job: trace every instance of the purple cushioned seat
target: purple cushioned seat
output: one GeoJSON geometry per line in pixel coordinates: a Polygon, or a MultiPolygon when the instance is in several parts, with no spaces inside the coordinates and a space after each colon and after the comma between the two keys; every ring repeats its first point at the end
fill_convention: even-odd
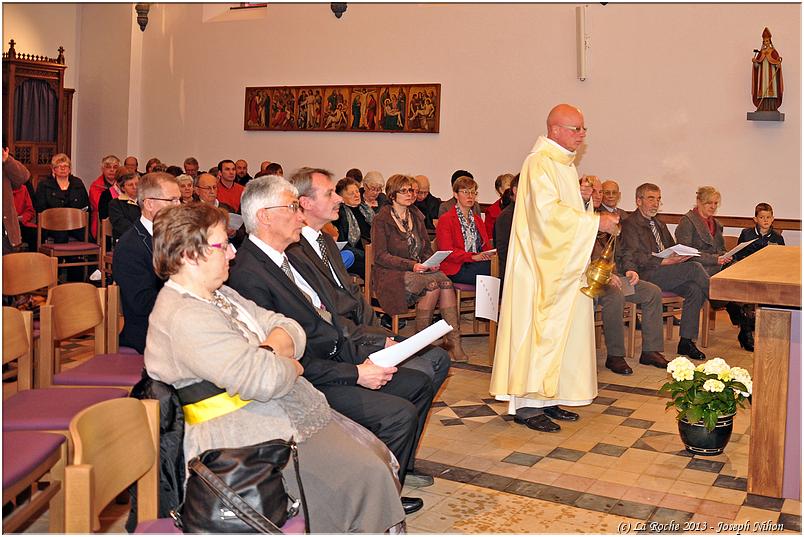
{"type": "Polygon", "coordinates": [[[125,397],[129,394],[126,390],[119,388],[46,388],[42,389],[25,390],[14,395],[3,402],[2,414],[3,418],[3,432],[12,431],[67,430],[71,419],[81,410],[96,403],[111,399],[125,397]]]}
{"type": "Polygon", "coordinates": [[[92,386],[133,386],[141,379],[144,366],[144,359],[142,355],[134,354],[117,353],[97,355],[77,366],[54,375],[53,380],[53,385],[92,386]]]}
{"type": "Polygon", "coordinates": [[[476,290],[476,286],[468,284],[458,283],[453,283],[453,287],[462,291],[474,291],[476,290]]]}
{"type": "Polygon", "coordinates": [[[162,518],[147,521],[137,524],[134,533],[155,534],[180,534],[184,533],[180,529],[176,527],[172,518],[162,518]]]}
{"type": "Polygon", "coordinates": [[[18,432],[4,432],[3,437],[2,472],[3,470],[2,485],[4,489],[18,482],[46,460],[66,440],[62,434],[27,431],[20,431],[18,432]]]}
{"type": "Polygon", "coordinates": [[[84,250],[99,249],[98,244],[90,242],[76,241],[72,241],[65,243],[51,243],[43,244],[41,248],[55,252],[68,251],[68,252],[84,250]]]}
{"type": "Polygon", "coordinates": [[[286,521],[286,522],[281,529],[283,533],[288,534],[305,534],[305,520],[304,515],[300,514],[296,516],[286,521]]]}

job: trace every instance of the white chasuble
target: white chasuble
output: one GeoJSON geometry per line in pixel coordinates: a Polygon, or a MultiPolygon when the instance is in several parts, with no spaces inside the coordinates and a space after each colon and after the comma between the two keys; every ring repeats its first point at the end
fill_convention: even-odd
{"type": "Polygon", "coordinates": [[[589,262],[598,229],[599,216],[585,208],[580,194],[578,173],[573,163],[575,155],[542,135],[526,159],[521,170],[508,253],[490,391],[497,399],[510,401],[510,413],[521,407],[541,407],[561,404],[575,406],[589,404],[597,395],[596,367],[593,316],[593,300],[579,291],[586,283],[585,270],[589,262]]]}

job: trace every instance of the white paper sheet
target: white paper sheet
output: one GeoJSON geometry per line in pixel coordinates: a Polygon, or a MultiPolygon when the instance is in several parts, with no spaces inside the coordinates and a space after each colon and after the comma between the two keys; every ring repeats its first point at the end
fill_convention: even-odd
{"type": "Polygon", "coordinates": [[[234,213],[229,213],[229,219],[228,228],[231,229],[238,230],[243,224],[243,219],[241,215],[234,213]]]}
{"type": "Polygon", "coordinates": [[[674,253],[683,256],[699,256],[700,252],[695,248],[680,244],[677,244],[658,253],[652,253],[653,256],[661,258],[666,258],[670,257],[674,253]]]}
{"type": "Polygon", "coordinates": [[[336,244],[339,250],[342,250],[345,246],[347,243],[347,241],[337,241],[336,244]]]}
{"type": "Polygon", "coordinates": [[[401,342],[373,353],[369,357],[373,363],[382,367],[390,367],[395,366],[407,359],[427,345],[435,341],[454,329],[442,319],[425,329],[401,342]]]}
{"type": "Polygon", "coordinates": [[[725,257],[733,257],[734,255],[735,254],[755,241],[759,239],[758,238],[750,241],[744,242],[737,245],[733,248],[724,254],[725,257]]]}
{"type": "Polygon", "coordinates": [[[444,251],[440,251],[442,250],[436,252],[429,258],[421,264],[429,267],[433,267],[437,266],[452,253],[452,250],[444,251]]]}
{"type": "Polygon", "coordinates": [[[484,318],[495,322],[498,320],[499,306],[500,280],[498,277],[479,275],[476,278],[475,316],[479,318],[484,318]]]}

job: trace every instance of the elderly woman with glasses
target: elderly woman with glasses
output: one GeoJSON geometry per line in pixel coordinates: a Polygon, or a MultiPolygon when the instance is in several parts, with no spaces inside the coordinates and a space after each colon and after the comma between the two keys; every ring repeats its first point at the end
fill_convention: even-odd
{"type": "Polygon", "coordinates": [[[442,215],[436,226],[436,238],[439,250],[452,250],[451,254],[441,263],[441,270],[455,283],[475,285],[477,275],[490,275],[490,261],[494,254],[492,250],[488,234],[481,217],[472,211],[478,192],[478,186],[475,180],[464,175],[453,184],[453,189],[457,202],[455,207],[442,215]]]}
{"type": "MultiPolygon", "coordinates": [[[[244,447],[278,438],[297,441],[301,476],[309,508],[309,525],[312,533],[382,533],[405,519],[389,452],[370,432],[330,408],[324,395],[302,377],[303,369],[298,360],[305,350],[306,335],[297,321],[264,309],[224,285],[234,253],[227,239],[227,212],[207,204],[174,205],[159,211],[154,220],[153,262],[156,273],[167,282],[160,292],[150,317],[144,358],[149,376],[174,386],[178,390],[190,386],[216,400],[216,405],[198,404],[206,401],[182,401],[185,412],[184,454],[187,461],[209,449],[244,447]]],[[[298,499],[299,487],[291,464],[282,471],[288,493],[298,499]]]]}
{"type": "Polygon", "coordinates": [[[197,196],[194,195],[194,180],[192,176],[188,174],[181,174],[176,177],[179,187],[181,195],[181,204],[191,203],[198,200],[197,196]]]}
{"type": "Polygon", "coordinates": [[[375,213],[361,198],[357,181],[347,177],[337,182],[335,189],[336,193],[344,199],[339,209],[339,217],[335,224],[338,230],[338,241],[348,242],[344,249],[350,251],[354,256],[354,264],[349,268],[349,272],[365,278],[365,257],[363,241],[370,242],[371,238],[371,226],[375,213]]]}
{"type": "MultiPolygon", "coordinates": [[[[39,182],[37,186],[34,203],[39,213],[51,208],[59,208],[63,207],[80,209],[89,211],[89,199],[86,187],[81,179],[71,174],[71,160],[66,154],[60,153],[53,156],[51,162],[52,175],[39,182]]],[[[57,231],[48,232],[47,237],[52,238],[54,242],[61,243],[67,242],[70,236],[78,240],[83,240],[83,233],[80,229],[69,232],[57,231]]],[[[43,242],[46,236],[42,238],[43,242]]]]}
{"type": "Polygon", "coordinates": [[[724,241],[722,224],[714,217],[721,202],[721,194],[717,189],[711,186],[701,186],[696,193],[696,206],[685,214],[681,219],[675,231],[676,243],[697,248],[700,253],[700,257],[696,256],[691,260],[700,263],[710,276],[719,272],[722,266],[732,260],[724,255],[726,251],[724,241]]]}
{"type": "Polygon", "coordinates": [[[397,174],[390,177],[386,185],[386,194],[391,203],[381,208],[372,223],[371,236],[374,254],[373,276],[371,282],[372,289],[383,309],[390,315],[405,313],[411,306],[416,305],[416,331],[422,330],[431,324],[435,307],[439,307],[442,318],[454,328],[445,338],[445,347],[454,362],[467,362],[468,358],[461,346],[459,331],[460,324],[452,281],[436,266],[432,267],[423,264],[433,253],[422,213],[413,206],[415,181],[411,176],[397,174]]]}
{"type": "Polygon", "coordinates": [[[363,178],[363,200],[376,214],[385,205],[390,203],[386,195],[382,193],[385,183],[384,179],[381,173],[377,171],[368,171],[363,178]]]}

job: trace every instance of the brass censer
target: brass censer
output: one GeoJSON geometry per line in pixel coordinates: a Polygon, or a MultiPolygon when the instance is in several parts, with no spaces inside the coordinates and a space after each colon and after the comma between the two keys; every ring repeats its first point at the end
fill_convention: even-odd
{"type": "Polygon", "coordinates": [[[593,299],[605,294],[605,288],[609,283],[612,277],[616,264],[614,258],[616,239],[620,232],[620,227],[618,224],[616,234],[612,234],[599,258],[591,262],[586,271],[588,285],[582,288],[581,292],[593,299]]]}

